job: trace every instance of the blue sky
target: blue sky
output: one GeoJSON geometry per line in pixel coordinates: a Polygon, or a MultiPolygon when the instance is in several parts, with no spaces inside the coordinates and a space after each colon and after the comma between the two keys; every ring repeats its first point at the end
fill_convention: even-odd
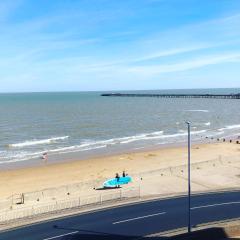
{"type": "Polygon", "coordinates": [[[39,1],[31,0],[0,0],[0,92],[62,91],[69,91],[149,89],[198,88],[225,87],[240,87],[240,0],[101,0],[43,0],[39,1]]]}

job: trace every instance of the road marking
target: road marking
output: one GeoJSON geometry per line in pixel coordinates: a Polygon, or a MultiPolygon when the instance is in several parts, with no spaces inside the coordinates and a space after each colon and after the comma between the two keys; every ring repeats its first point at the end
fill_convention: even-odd
{"type": "Polygon", "coordinates": [[[166,212],[162,212],[158,213],[149,215],[142,216],[134,218],[123,220],[116,222],[111,223],[113,224],[117,224],[121,223],[128,222],[140,219],[152,217],[154,216],[166,214],[166,212]]]}
{"type": "Polygon", "coordinates": [[[56,239],[64,236],[71,235],[78,233],[80,231],[76,231],[72,232],[60,235],[56,236],[43,239],[43,240],[47,240],[56,239]]]}
{"type": "Polygon", "coordinates": [[[192,207],[191,210],[203,208],[213,207],[217,206],[228,205],[236,204],[240,204],[240,201],[236,202],[230,202],[220,203],[208,205],[199,206],[195,207],[192,207]]]}

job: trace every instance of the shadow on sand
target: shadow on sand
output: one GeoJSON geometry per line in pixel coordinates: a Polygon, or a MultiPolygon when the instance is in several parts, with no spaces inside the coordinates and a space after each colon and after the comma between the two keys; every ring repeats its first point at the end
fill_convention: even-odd
{"type": "Polygon", "coordinates": [[[107,187],[93,188],[96,190],[106,190],[119,189],[122,187],[118,186],[120,187],[115,186],[117,187],[107,187]]]}

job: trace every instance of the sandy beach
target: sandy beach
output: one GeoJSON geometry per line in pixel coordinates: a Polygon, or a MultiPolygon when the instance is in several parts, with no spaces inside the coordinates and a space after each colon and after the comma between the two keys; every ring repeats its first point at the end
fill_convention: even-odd
{"type": "MultiPolygon", "coordinates": [[[[171,167],[186,164],[187,158],[187,150],[186,145],[182,147],[178,147],[164,148],[156,150],[138,152],[91,159],[54,164],[43,164],[40,166],[21,169],[9,170],[2,170],[0,176],[0,180],[2,183],[0,186],[1,197],[2,199],[10,196],[14,194],[37,191],[48,188],[57,187],[64,185],[72,184],[85,181],[114,177],[117,172],[120,173],[124,170],[131,175],[163,168],[171,167]]],[[[211,143],[197,144],[192,146],[192,163],[216,159],[220,157],[235,156],[240,156],[240,145],[235,143],[224,142],[211,143]]]]}

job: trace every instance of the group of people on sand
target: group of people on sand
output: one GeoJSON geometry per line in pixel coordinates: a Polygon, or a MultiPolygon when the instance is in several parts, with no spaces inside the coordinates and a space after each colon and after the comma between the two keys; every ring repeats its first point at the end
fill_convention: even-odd
{"type": "MultiPolygon", "coordinates": [[[[120,176],[117,172],[115,177],[117,180],[118,182],[120,178],[120,176]]],[[[127,175],[124,170],[122,173],[122,177],[126,177],[127,175]]]]}

